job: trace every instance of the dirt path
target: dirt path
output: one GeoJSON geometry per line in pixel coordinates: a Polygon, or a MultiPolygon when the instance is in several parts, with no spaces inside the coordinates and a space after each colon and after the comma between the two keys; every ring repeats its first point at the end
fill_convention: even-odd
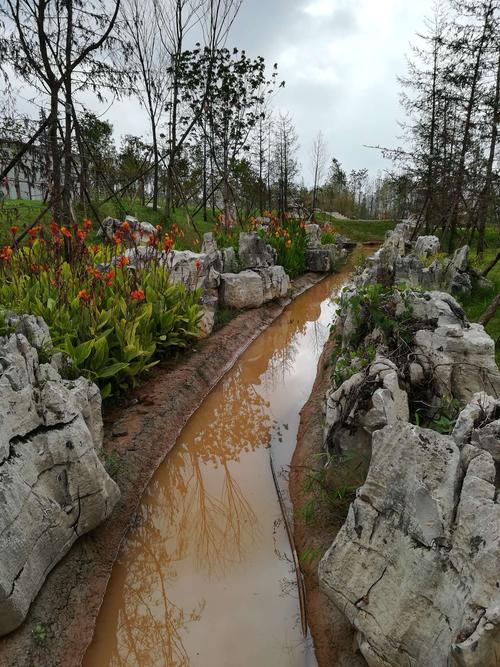
{"type": "MultiPolygon", "coordinates": [[[[186,422],[221,378],[233,365],[246,347],[279,316],[291,299],[286,299],[241,314],[220,331],[198,345],[197,350],[174,362],[157,367],[143,386],[131,393],[127,405],[114,408],[105,414],[105,437],[104,448],[122,492],[122,497],[109,521],[79,540],[64,559],[50,573],[23,626],[0,641],[0,667],[78,667],[93,636],[95,623],[112,569],[122,541],[135,517],[140,499],[152,476],[173,445],[186,422]],[[35,638],[34,630],[37,624],[42,629],[35,638]]],[[[293,283],[294,298],[322,278],[318,275],[308,274],[293,283]]]]}
{"type": "Polygon", "coordinates": [[[302,510],[308,496],[304,488],[311,469],[317,469],[319,465],[317,455],[323,451],[322,403],[329,384],[329,370],[327,363],[332,351],[333,344],[330,340],[326,345],[318,366],[318,374],[310,397],[302,410],[296,448],[292,461],[289,480],[291,497],[294,509],[294,539],[301,563],[307,594],[307,608],[308,622],[313,636],[318,667],[366,667],[366,663],[356,648],[354,632],[349,623],[322,592],[319,587],[317,569],[319,561],[333,541],[340,525],[318,515],[313,522],[306,522],[302,517],[302,510]]]}

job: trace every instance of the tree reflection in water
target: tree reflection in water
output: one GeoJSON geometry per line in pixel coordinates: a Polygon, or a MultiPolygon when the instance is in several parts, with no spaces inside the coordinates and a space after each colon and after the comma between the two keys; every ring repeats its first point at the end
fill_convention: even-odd
{"type": "MultiPolygon", "coordinates": [[[[258,517],[256,504],[268,515],[255,496],[250,501],[240,483],[245,480],[240,461],[263,447],[268,447],[284,425],[272,414],[278,405],[275,393],[279,394],[281,403],[286,402],[286,383],[305,344],[320,349],[326,338],[325,324],[316,324],[321,315],[321,302],[328,298],[332,283],[326,280],[324,285],[316,285],[314,299],[300,298],[247,351],[236,366],[207,398],[184,429],[176,445],[149,485],[142,502],[138,524],[129,534],[113,577],[97,627],[107,627],[106,651],[98,640],[87,655],[86,667],[105,666],[148,667],[152,666],[185,667],[191,664],[185,643],[206,610],[204,581],[227,581],[230,571],[243,562],[254,544],[260,543],[262,526],[274,521],[272,516],[258,517]],[[195,590],[184,582],[191,577],[202,584],[195,590]]],[[[269,475],[264,484],[273,484],[264,458],[258,461],[261,476],[269,475]]],[[[295,405],[296,393],[291,392],[289,409],[298,413],[302,405],[295,405]]],[[[256,472],[250,469],[250,489],[256,472]]],[[[288,566],[285,562],[281,575],[287,575],[288,566]]],[[[312,386],[314,369],[308,368],[312,386]]]]}

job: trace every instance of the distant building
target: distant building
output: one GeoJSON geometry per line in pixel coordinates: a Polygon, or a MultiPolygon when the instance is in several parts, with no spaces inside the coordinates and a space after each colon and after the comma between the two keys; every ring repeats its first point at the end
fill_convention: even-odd
{"type": "MultiPolygon", "coordinates": [[[[0,199],[16,199],[39,200],[44,198],[48,186],[47,177],[49,169],[46,152],[40,145],[34,145],[27,151],[19,162],[9,171],[7,175],[0,183],[0,199]]],[[[19,146],[17,142],[4,139],[0,139],[0,169],[5,168],[9,162],[19,151],[19,146]]]]}

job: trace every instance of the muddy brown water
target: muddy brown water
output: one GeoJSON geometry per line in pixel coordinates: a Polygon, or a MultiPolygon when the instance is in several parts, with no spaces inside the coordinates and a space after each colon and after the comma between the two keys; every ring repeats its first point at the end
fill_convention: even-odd
{"type": "Polygon", "coordinates": [[[332,298],[347,280],[348,269],[323,280],[291,303],[280,317],[248,348],[188,422],[178,440],[149,485],[114,568],[96,626],[94,638],[83,663],[84,667],[307,667],[316,665],[311,642],[303,639],[297,591],[291,553],[270,468],[271,454],[286,501],[286,470],[295,448],[300,412],[309,395],[315,379],[317,366],[336,308],[332,298]]]}

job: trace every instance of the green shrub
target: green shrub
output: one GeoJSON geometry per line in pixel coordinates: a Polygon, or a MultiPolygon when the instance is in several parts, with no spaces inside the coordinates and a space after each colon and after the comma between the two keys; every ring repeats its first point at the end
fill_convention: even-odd
{"type": "MultiPolygon", "coordinates": [[[[148,264],[134,271],[128,267],[119,243],[113,247],[87,247],[85,240],[85,229],[61,230],[52,225],[49,234],[40,228],[32,233],[28,246],[4,248],[0,253],[0,309],[18,313],[29,313],[43,317],[49,327],[55,348],[70,356],[76,371],[98,383],[104,397],[137,384],[139,377],[158,362],[159,358],[176,349],[185,347],[197,337],[201,312],[198,292],[188,292],[183,284],[171,284],[168,270],[155,261],[157,239],[152,242],[152,257],[148,264]],[[109,267],[99,270],[98,265],[109,267]],[[70,258],[65,262],[64,254],[70,258]]],[[[171,245],[167,238],[165,248],[171,245]]]]}

